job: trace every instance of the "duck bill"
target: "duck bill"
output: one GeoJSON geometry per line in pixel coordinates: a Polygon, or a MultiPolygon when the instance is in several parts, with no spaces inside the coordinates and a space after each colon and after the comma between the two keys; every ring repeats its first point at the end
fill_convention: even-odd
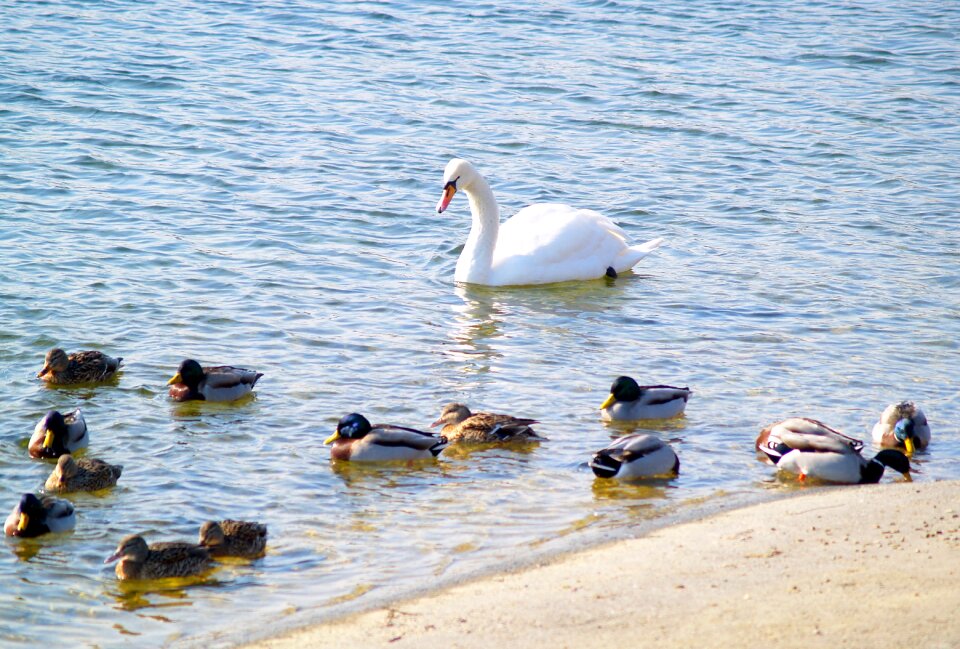
{"type": "Polygon", "coordinates": [[[447,208],[456,192],[456,189],[453,184],[448,184],[444,189],[441,198],[438,203],[436,208],[438,213],[443,213],[447,208]]]}
{"type": "Polygon", "coordinates": [[[106,558],[103,563],[108,564],[113,562],[120,558],[121,554],[119,551],[118,551],[106,558]]]}
{"type": "Polygon", "coordinates": [[[51,369],[49,365],[45,365],[41,370],[41,371],[36,374],[37,378],[41,378],[51,371],[51,369]]]}
{"type": "Polygon", "coordinates": [[[339,431],[335,431],[334,434],[324,440],[324,445],[328,445],[341,438],[339,431]]]}
{"type": "Polygon", "coordinates": [[[47,429],[43,443],[42,447],[46,449],[52,448],[54,440],[54,435],[52,430],[47,429]]]}
{"type": "Polygon", "coordinates": [[[913,455],[915,448],[914,444],[913,439],[908,437],[904,441],[905,448],[907,457],[909,457],[913,455]]]}
{"type": "Polygon", "coordinates": [[[444,420],[442,418],[435,421],[431,424],[430,425],[431,428],[436,427],[442,424],[444,424],[444,420]]]}
{"type": "Polygon", "coordinates": [[[614,403],[616,399],[614,395],[611,393],[600,406],[600,410],[604,410],[614,403]]]}
{"type": "Polygon", "coordinates": [[[22,532],[28,527],[29,523],[29,516],[25,513],[21,512],[20,514],[19,521],[17,526],[17,530],[22,532]]]}
{"type": "Polygon", "coordinates": [[[167,385],[172,385],[182,383],[182,378],[179,372],[172,377],[172,378],[168,380],[167,385]]]}

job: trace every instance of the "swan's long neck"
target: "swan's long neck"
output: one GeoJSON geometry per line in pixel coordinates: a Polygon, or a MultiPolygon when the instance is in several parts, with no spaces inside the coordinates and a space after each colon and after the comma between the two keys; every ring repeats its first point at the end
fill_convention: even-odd
{"type": "Polygon", "coordinates": [[[468,197],[472,216],[472,227],[457,264],[455,276],[456,281],[471,283],[485,283],[491,270],[493,256],[497,241],[499,228],[499,209],[492,191],[485,179],[478,175],[468,188],[463,188],[468,197]]]}

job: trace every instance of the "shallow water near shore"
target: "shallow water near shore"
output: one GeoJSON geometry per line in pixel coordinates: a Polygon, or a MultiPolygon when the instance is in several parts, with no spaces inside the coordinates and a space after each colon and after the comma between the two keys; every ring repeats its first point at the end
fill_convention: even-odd
{"type": "Polygon", "coordinates": [[[5,540],[0,557],[0,630],[8,642],[32,646],[68,628],[71,643],[92,646],[221,643],[479,570],[488,570],[559,543],[593,542],[705,502],[760,499],[795,489],[754,458],[751,443],[762,426],[790,415],[812,416],[864,440],[884,405],[907,397],[920,403],[931,422],[935,442],[915,458],[917,482],[960,477],[958,340],[960,336],[957,170],[960,166],[960,10],[916,4],[859,8],[818,1],[786,7],[582,2],[511,8],[423,3],[158,3],[29,3],[8,10],[0,29],[0,133],[5,163],[0,171],[0,301],[3,317],[0,375],[6,385],[0,465],[0,505],[9,511],[23,492],[40,488],[54,464],[28,458],[25,440],[46,410],[83,407],[92,438],[86,455],[125,465],[119,486],[106,494],[71,494],[79,515],[75,532],[32,541],[5,540]],[[530,202],[557,201],[598,210],[616,220],[637,243],[663,235],[665,246],[616,280],[509,289],[453,286],[453,268],[469,229],[469,207],[461,195],[442,216],[434,213],[444,165],[454,154],[470,159],[486,175],[507,217],[530,202]],[[541,445],[444,453],[438,461],[410,467],[331,467],[323,442],[343,414],[356,410],[375,420],[425,428],[448,401],[540,419],[541,445]],[[204,519],[257,519],[270,525],[269,553],[256,563],[231,562],[196,584],[119,585],[103,561],[125,534],[140,532],[150,541],[194,538],[204,519]],[[671,439],[683,463],[679,478],[636,486],[594,479],[584,462],[614,436],[638,428],[671,439]],[[604,425],[597,409],[618,374],[694,389],[685,417],[633,427],[604,425]],[[164,384],[184,357],[251,367],[265,373],[254,397],[234,404],[170,403],[164,384]],[[126,367],[114,385],[47,389],[34,378],[50,346],[123,355],[126,367]]]}

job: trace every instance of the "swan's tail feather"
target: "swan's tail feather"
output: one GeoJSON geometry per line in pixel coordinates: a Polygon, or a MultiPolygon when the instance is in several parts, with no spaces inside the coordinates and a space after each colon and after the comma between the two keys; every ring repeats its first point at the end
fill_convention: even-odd
{"type": "Polygon", "coordinates": [[[665,240],[662,238],[657,238],[639,245],[631,246],[621,253],[617,261],[617,265],[615,269],[619,272],[625,271],[631,268],[650,253],[660,247],[665,240]]]}

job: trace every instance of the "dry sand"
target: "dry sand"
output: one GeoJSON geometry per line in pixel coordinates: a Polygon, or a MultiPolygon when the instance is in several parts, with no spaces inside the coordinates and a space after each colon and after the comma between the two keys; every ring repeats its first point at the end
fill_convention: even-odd
{"type": "Polygon", "coordinates": [[[464,583],[436,593],[260,642],[255,647],[274,649],[311,647],[470,648],[696,647],[701,648],[869,647],[960,648],[960,481],[828,488],[661,529],[645,536],[559,557],[544,565],[464,583]]]}

